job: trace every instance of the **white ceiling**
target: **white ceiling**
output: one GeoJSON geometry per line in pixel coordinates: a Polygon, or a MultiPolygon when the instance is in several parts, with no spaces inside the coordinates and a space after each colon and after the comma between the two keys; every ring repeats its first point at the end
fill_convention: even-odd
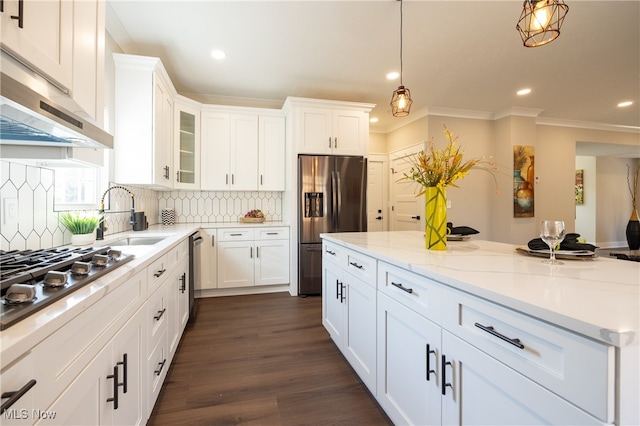
{"type": "Polygon", "coordinates": [[[427,109],[432,113],[451,109],[473,111],[481,116],[496,117],[512,109],[530,109],[544,119],[577,121],[640,128],[640,1],[601,1],[565,0],[570,9],[559,38],[550,44],[536,48],[524,48],[515,27],[522,8],[522,0],[484,1],[429,1],[409,0],[404,2],[404,83],[411,91],[414,102],[411,115],[403,119],[390,116],[389,100],[399,81],[387,81],[384,76],[391,71],[399,71],[400,2],[393,0],[364,1],[199,1],[107,0],[107,30],[126,53],[160,57],[179,92],[202,101],[224,104],[280,108],[287,96],[309,97],[364,102],[377,104],[371,115],[380,121],[371,125],[371,132],[387,132],[403,125],[427,109]],[[222,61],[213,60],[209,53],[216,48],[226,51],[227,58],[222,61]],[[533,92],[525,97],[517,97],[515,91],[528,86],[533,92]],[[635,102],[631,107],[619,108],[616,103],[627,100],[635,102]]]}

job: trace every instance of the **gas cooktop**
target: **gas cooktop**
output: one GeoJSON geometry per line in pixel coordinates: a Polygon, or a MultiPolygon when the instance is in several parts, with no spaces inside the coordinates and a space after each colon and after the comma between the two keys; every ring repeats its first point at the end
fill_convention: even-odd
{"type": "Polygon", "coordinates": [[[134,258],[134,256],[115,250],[108,247],[71,248],[61,248],[15,251],[0,251],[0,284],[1,288],[0,307],[0,330],[3,330],[87,284],[103,276],[134,258]]]}

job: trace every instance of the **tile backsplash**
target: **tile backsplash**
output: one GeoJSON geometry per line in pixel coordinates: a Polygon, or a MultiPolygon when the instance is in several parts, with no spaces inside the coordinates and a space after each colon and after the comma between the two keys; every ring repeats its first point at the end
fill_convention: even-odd
{"type": "MultiPolygon", "coordinates": [[[[59,212],[54,211],[54,170],[36,167],[0,160],[0,197],[2,201],[0,208],[0,250],[20,250],[56,247],[70,243],[71,235],[59,222],[59,212]],[[5,215],[16,215],[16,222],[6,220],[5,215]]],[[[123,185],[135,194],[135,211],[144,211],[150,225],[161,223],[160,214],[161,210],[167,208],[176,210],[176,223],[224,222],[236,222],[240,216],[252,209],[261,209],[265,214],[267,221],[278,221],[282,219],[282,192],[168,191],[158,192],[146,188],[127,185],[123,185]]],[[[130,196],[126,191],[115,189],[109,192],[106,216],[107,235],[132,229],[129,224],[130,196]]]]}

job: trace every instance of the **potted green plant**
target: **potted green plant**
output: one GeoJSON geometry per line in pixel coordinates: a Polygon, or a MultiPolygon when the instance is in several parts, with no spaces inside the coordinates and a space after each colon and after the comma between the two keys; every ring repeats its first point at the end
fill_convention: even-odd
{"type": "Polygon", "coordinates": [[[103,215],[101,213],[94,211],[68,211],[61,214],[60,219],[61,224],[65,226],[72,234],[71,241],[72,245],[89,245],[94,243],[96,236],[95,231],[96,229],[103,219],[103,215]]]}

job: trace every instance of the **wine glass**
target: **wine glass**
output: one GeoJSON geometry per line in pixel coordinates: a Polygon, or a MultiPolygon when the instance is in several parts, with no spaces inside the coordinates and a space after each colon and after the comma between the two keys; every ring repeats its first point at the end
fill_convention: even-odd
{"type": "Polygon", "coordinates": [[[542,261],[544,263],[554,265],[562,264],[562,262],[556,260],[555,255],[555,247],[561,242],[562,242],[565,236],[565,225],[563,221],[557,221],[545,220],[541,222],[540,237],[550,248],[550,259],[542,261]]]}

